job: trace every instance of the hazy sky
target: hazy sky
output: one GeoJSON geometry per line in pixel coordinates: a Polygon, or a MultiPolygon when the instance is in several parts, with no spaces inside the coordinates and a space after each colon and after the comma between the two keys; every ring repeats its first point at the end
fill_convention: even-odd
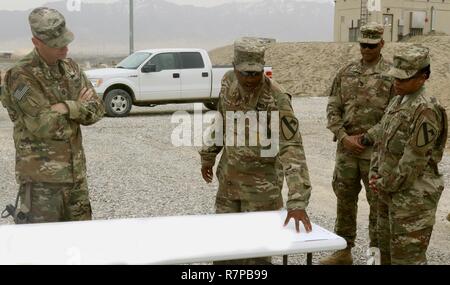
{"type": "MultiPolygon", "coordinates": [[[[0,10],[24,10],[40,6],[45,3],[57,1],[71,1],[69,0],[0,0],[0,10]]],[[[188,4],[200,6],[212,6],[232,2],[257,2],[263,0],[166,0],[166,1],[175,3],[180,4],[188,4]]],[[[93,2],[102,3],[114,2],[118,0],[81,0],[82,3],[91,3],[93,2]]],[[[334,0],[296,0],[299,1],[324,2],[331,2],[334,0]]]]}

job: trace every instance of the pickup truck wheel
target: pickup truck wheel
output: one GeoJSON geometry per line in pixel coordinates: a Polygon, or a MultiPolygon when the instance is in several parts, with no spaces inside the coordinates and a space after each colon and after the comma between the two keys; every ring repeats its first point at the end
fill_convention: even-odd
{"type": "Polygon", "coordinates": [[[212,102],[207,102],[203,103],[205,107],[211,110],[217,110],[217,101],[210,101],[212,102]]]}
{"type": "Polygon", "coordinates": [[[105,107],[107,115],[113,117],[124,117],[128,115],[131,109],[132,105],[132,101],[131,97],[127,91],[120,89],[113,89],[106,94],[105,101],[105,107]]]}

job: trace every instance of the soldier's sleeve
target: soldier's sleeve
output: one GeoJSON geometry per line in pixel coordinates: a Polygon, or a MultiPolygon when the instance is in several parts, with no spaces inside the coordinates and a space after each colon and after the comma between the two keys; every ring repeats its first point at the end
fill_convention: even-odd
{"type": "Polygon", "coordinates": [[[383,132],[383,130],[381,126],[381,122],[378,122],[377,124],[372,127],[366,132],[367,134],[368,139],[374,144],[381,136],[383,132]]]}
{"type": "MultiPolygon", "coordinates": [[[[11,97],[9,93],[7,92],[5,87],[0,85],[0,87],[2,90],[2,94],[0,94],[0,99],[4,108],[6,109],[10,118],[12,122],[16,121],[17,117],[17,112],[15,111],[11,101],[11,97]]],[[[5,82],[8,77],[7,73],[5,76],[5,82]]],[[[1,80],[1,72],[0,74],[0,82],[1,80]]]]}
{"type": "Polygon", "coordinates": [[[301,136],[299,129],[299,122],[295,116],[291,104],[290,96],[286,94],[281,94],[278,102],[280,121],[280,126],[279,135],[280,141],[279,158],[281,162],[289,191],[288,194],[287,209],[290,210],[300,209],[304,210],[308,205],[311,192],[311,186],[307,164],[301,136]]]}
{"type": "Polygon", "coordinates": [[[430,159],[432,151],[441,132],[441,117],[432,108],[424,108],[416,117],[412,133],[406,144],[402,157],[397,166],[392,169],[386,176],[383,176],[380,182],[381,189],[387,192],[395,192],[405,190],[411,187],[415,179],[422,174],[430,159]]]}
{"type": "Polygon", "coordinates": [[[334,135],[334,140],[340,141],[347,135],[345,131],[343,118],[344,108],[341,96],[341,72],[339,72],[335,78],[332,85],[328,98],[328,102],[326,112],[327,110],[327,127],[334,135]]]}
{"type": "Polygon", "coordinates": [[[6,83],[6,92],[9,94],[13,110],[18,110],[18,119],[22,120],[23,123],[29,132],[30,132],[35,136],[44,139],[64,140],[70,137],[72,133],[67,116],[51,110],[50,102],[48,101],[40,88],[38,88],[34,79],[30,75],[18,71],[8,74],[8,79],[6,83]]]}
{"type": "MultiPolygon", "coordinates": [[[[219,154],[223,147],[215,144],[213,140],[211,143],[213,145],[205,144],[204,144],[199,152],[201,158],[201,162],[202,166],[209,167],[213,167],[215,163],[217,155],[219,154]]],[[[215,129],[211,127],[208,137],[213,139],[214,140],[216,135],[215,133],[215,129]]],[[[217,123],[217,121],[215,121],[211,124],[213,124],[217,123]]]]}
{"type": "MultiPolygon", "coordinates": [[[[219,146],[212,142],[208,144],[204,144],[199,152],[201,158],[201,162],[202,166],[210,167],[214,166],[216,159],[217,155],[220,153],[223,148],[223,144],[219,146]]],[[[222,101],[221,103],[222,98],[226,93],[232,82],[233,78],[231,72],[227,72],[222,79],[221,84],[221,90],[219,96],[219,100],[217,104],[218,108],[217,116],[222,116],[222,122],[224,117],[222,107],[222,101]]],[[[212,123],[210,130],[209,128],[210,133],[206,136],[209,138],[215,139],[216,135],[215,131],[214,124],[220,123],[216,118],[212,123]]],[[[221,131],[224,131],[223,127],[221,131]]],[[[222,135],[223,138],[223,132],[222,135]]]]}
{"type": "Polygon", "coordinates": [[[370,162],[369,173],[369,179],[374,176],[378,176],[379,160],[379,141],[376,141],[374,144],[370,162]]]}
{"type": "Polygon", "coordinates": [[[65,103],[69,110],[69,118],[74,121],[83,125],[90,125],[95,123],[101,119],[104,115],[105,111],[103,103],[100,97],[96,93],[94,88],[83,71],[80,70],[81,84],[81,88],[87,88],[93,90],[95,97],[91,100],[86,101],[70,100],[66,100],[65,103]]]}

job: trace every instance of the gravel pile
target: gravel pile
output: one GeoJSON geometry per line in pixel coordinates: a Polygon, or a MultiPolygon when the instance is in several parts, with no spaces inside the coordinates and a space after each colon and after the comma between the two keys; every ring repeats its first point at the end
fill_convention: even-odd
{"type": "MultiPolygon", "coordinates": [[[[203,182],[200,173],[199,157],[197,153],[197,147],[174,147],[171,142],[172,131],[179,124],[171,123],[171,115],[176,111],[193,112],[193,104],[185,104],[142,108],[133,107],[131,116],[124,118],[106,118],[91,127],[83,127],[84,145],[86,152],[88,167],[88,180],[94,216],[95,219],[109,219],[177,215],[210,214],[214,212],[214,202],[217,180],[209,185],[203,182]]],[[[313,186],[313,192],[308,211],[313,222],[329,230],[333,230],[334,225],[336,202],[330,184],[334,163],[335,146],[332,142],[331,133],[325,129],[326,121],[325,114],[326,98],[316,98],[294,98],[293,106],[299,118],[313,186]]],[[[14,179],[14,149],[12,139],[12,126],[4,109],[0,107],[0,208],[14,201],[17,189],[14,179]]],[[[444,220],[450,207],[450,195],[448,189],[442,196],[437,215],[437,222],[428,254],[430,264],[450,264],[450,251],[448,247],[450,240],[450,223],[444,220]]],[[[360,197],[359,223],[357,245],[353,250],[356,265],[366,263],[365,253],[368,247],[367,219],[368,207],[363,192],[360,197]]],[[[449,187],[450,160],[448,154],[442,163],[443,171],[446,175],[446,186],[449,187]]],[[[290,264],[304,264],[307,256],[300,254],[290,256],[290,264]]],[[[317,264],[319,258],[329,253],[315,253],[313,263],[317,264]]],[[[283,263],[281,257],[275,257],[273,261],[277,264],[283,263]]],[[[13,222],[2,218],[0,225],[13,222]]]]}

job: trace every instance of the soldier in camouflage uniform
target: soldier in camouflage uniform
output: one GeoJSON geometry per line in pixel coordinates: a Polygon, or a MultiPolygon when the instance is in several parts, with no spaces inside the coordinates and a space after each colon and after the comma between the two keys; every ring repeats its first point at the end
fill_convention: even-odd
{"type": "MultiPolygon", "coordinates": [[[[281,191],[285,177],[289,190],[287,205],[288,212],[285,225],[293,218],[298,232],[300,220],[308,232],[312,228],[306,210],[311,192],[311,187],[301,135],[298,129],[299,125],[291,105],[291,97],[274,81],[264,75],[264,47],[256,39],[248,38],[235,41],[234,50],[234,71],[230,71],[224,76],[218,104],[218,111],[223,118],[231,112],[242,112],[246,114],[256,111],[267,111],[269,115],[274,111],[278,111],[279,121],[279,149],[272,157],[262,157],[262,145],[252,146],[248,145],[242,146],[229,145],[225,144],[220,145],[204,146],[200,152],[202,166],[201,170],[204,181],[211,183],[213,175],[213,167],[217,156],[222,150],[222,155],[216,173],[219,183],[219,188],[216,198],[216,213],[227,213],[280,210],[283,206],[281,191]]],[[[265,264],[270,263],[270,258],[251,259],[216,262],[214,264],[265,264]]],[[[223,141],[227,141],[225,129],[228,127],[224,118],[223,141]]],[[[237,133],[234,129],[232,135],[236,137],[237,133]]]]}
{"type": "Polygon", "coordinates": [[[86,163],[82,144],[81,125],[90,125],[100,120],[104,113],[103,105],[83,71],[72,59],[66,58],[69,44],[75,36],[66,28],[64,17],[56,10],[43,7],[34,9],[30,14],[29,18],[35,49],[19,61],[14,67],[7,71],[5,78],[5,91],[2,97],[2,104],[7,110],[14,125],[13,135],[16,151],[16,179],[19,184],[20,210],[26,214],[26,219],[21,221],[30,223],[87,220],[91,219],[91,209],[86,178],[86,163]]]}
{"type": "Polygon", "coordinates": [[[381,122],[383,133],[380,140],[376,142],[377,147],[374,151],[371,163],[370,182],[370,188],[379,194],[378,222],[379,232],[379,243],[382,264],[427,264],[426,254],[435,221],[435,215],[439,199],[444,188],[443,178],[438,169],[438,164],[442,158],[447,138],[447,116],[445,110],[435,98],[428,96],[424,83],[430,77],[430,58],[428,48],[416,45],[412,45],[397,53],[394,57],[394,66],[388,73],[395,78],[395,91],[397,95],[390,103],[381,122]]]}
{"type": "Polygon", "coordinates": [[[366,191],[366,195],[370,206],[369,223],[370,246],[377,246],[376,223],[377,216],[376,211],[376,196],[368,189],[368,177],[373,137],[376,132],[374,127],[382,118],[384,111],[393,95],[392,78],[385,76],[391,65],[382,57],[381,52],[384,45],[383,36],[384,27],[376,23],[369,23],[361,28],[360,44],[362,57],[360,61],[353,62],[340,70],[334,80],[329,97],[327,109],[328,127],[334,134],[334,140],[337,141],[336,161],[332,184],[333,189],[337,199],[337,215],[335,225],[335,232],[347,240],[347,248],[336,252],[330,256],[321,260],[321,264],[329,265],[340,264],[353,264],[351,249],[355,245],[358,196],[361,190],[361,180],[363,181],[366,191]]]}

